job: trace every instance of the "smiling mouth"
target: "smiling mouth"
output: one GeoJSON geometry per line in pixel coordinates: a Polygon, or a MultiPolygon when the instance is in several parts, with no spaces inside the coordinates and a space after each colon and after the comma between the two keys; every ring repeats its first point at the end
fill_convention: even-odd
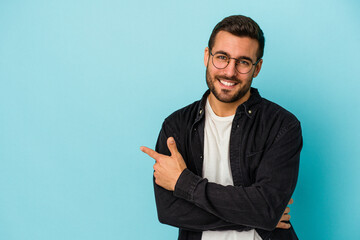
{"type": "Polygon", "coordinates": [[[232,87],[238,84],[237,82],[224,80],[218,80],[221,84],[222,85],[226,87],[232,87]]]}

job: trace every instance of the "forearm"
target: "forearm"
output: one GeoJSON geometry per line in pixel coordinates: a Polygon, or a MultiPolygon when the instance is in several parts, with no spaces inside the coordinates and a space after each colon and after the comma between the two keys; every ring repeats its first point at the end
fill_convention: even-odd
{"type": "Polygon", "coordinates": [[[267,199],[263,195],[261,191],[255,187],[246,187],[224,186],[214,183],[208,182],[207,180],[194,175],[189,170],[185,170],[181,176],[173,194],[177,197],[187,201],[189,203],[202,209],[207,213],[217,217],[218,219],[230,224],[246,226],[250,228],[258,228],[268,230],[273,230],[280,218],[282,211],[277,212],[271,205],[267,203],[267,199]],[[190,186],[196,184],[196,186],[192,191],[190,186]]]}
{"type": "Polygon", "coordinates": [[[190,202],[180,198],[174,196],[172,192],[166,190],[159,186],[154,183],[155,195],[156,202],[159,221],[162,223],[181,228],[193,231],[220,230],[236,230],[241,231],[249,229],[247,227],[231,223],[221,219],[190,202]]]}

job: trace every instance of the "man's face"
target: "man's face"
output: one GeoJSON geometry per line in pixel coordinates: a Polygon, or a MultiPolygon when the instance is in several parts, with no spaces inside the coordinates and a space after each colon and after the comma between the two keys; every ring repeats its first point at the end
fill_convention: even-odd
{"type": "MultiPolygon", "coordinates": [[[[241,103],[245,101],[249,98],[252,79],[257,76],[261,68],[262,60],[260,60],[258,64],[252,68],[250,72],[245,74],[240,74],[236,69],[235,60],[231,59],[227,67],[223,69],[218,69],[213,65],[212,60],[213,56],[210,55],[210,49],[206,47],[205,52],[204,63],[207,68],[206,71],[206,81],[212,95],[214,95],[217,100],[224,103],[232,103],[237,102],[241,103]]],[[[220,31],[216,36],[214,45],[212,49],[212,54],[220,53],[224,53],[232,58],[249,58],[254,64],[257,59],[256,55],[259,45],[257,41],[248,37],[239,37],[225,31],[220,31]]]]}

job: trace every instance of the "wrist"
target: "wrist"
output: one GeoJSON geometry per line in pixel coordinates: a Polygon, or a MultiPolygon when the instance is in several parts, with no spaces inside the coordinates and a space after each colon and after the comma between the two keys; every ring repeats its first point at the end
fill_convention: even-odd
{"type": "Polygon", "coordinates": [[[185,200],[192,201],[193,199],[193,193],[195,189],[195,188],[202,179],[200,176],[198,176],[191,171],[187,168],[186,167],[180,175],[175,185],[174,192],[173,191],[174,196],[185,199],[185,200]]]}

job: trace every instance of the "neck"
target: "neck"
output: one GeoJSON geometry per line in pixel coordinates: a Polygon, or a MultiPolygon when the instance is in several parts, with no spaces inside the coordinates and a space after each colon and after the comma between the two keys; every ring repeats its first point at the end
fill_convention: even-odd
{"type": "Polygon", "coordinates": [[[235,114],[236,112],[237,107],[249,99],[250,95],[250,89],[242,98],[234,102],[228,103],[222,102],[217,99],[211,92],[210,95],[209,93],[208,100],[212,109],[217,116],[224,117],[230,116],[235,114]]]}

